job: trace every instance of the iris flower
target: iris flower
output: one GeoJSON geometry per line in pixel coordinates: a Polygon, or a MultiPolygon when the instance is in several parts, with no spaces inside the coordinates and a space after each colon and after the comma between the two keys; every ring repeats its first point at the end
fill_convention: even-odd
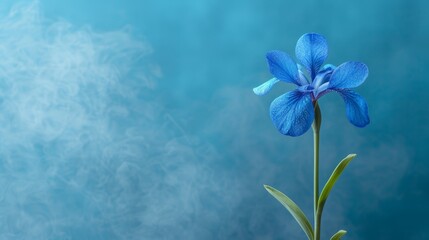
{"type": "Polygon", "coordinates": [[[365,99],[351,89],[357,87],[363,83],[368,75],[368,69],[366,65],[360,62],[349,61],[342,64],[337,67],[330,64],[323,65],[328,55],[328,48],[326,40],[323,36],[315,33],[307,33],[299,38],[297,42],[295,51],[296,57],[301,64],[297,64],[288,54],[281,51],[274,51],[268,52],[266,56],[270,72],[275,77],[253,89],[254,93],[258,95],[264,95],[279,81],[296,84],[297,88],[278,97],[271,103],[270,110],[270,116],[275,126],[282,134],[292,136],[299,136],[305,133],[310,127],[314,119],[314,108],[319,98],[330,92],[336,92],[340,94],[344,101],[346,106],[346,114],[350,122],[357,127],[364,127],[370,122],[368,112],[368,108],[365,99]]]}

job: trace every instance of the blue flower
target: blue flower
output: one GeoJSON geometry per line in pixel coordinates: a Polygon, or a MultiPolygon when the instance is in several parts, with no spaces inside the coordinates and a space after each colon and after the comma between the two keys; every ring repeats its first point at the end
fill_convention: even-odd
{"type": "Polygon", "coordinates": [[[368,108],[365,99],[351,89],[357,87],[363,83],[368,75],[368,69],[366,65],[360,62],[345,62],[337,67],[330,64],[323,65],[328,55],[328,48],[326,40],[323,36],[315,33],[309,33],[300,37],[296,45],[295,54],[301,65],[295,63],[289,55],[280,51],[274,51],[268,52],[266,56],[270,71],[274,78],[253,89],[254,93],[258,95],[265,95],[274,85],[280,81],[297,85],[297,88],[278,97],[271,103],[270,110],[270,115],[273,122],[276,127],[282,134],[292,136],[298,136],[304,134],[310,127],[314,119],[314,107],[318,99],[329,92],[335,91],[341,95],[346,105],[346,114],[350,122],[357,127],[364,127],[370,122],[368,112],[368,108]]]}

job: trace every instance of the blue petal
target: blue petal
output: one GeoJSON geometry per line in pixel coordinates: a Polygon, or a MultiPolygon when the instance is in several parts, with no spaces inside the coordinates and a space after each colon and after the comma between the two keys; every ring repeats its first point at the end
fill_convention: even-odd
{"type": "Polygon", "coordinates": [[[270,115],[273,122],[276,127],[282,134],[292,136],[298,136],[304,134],[310,127],[313,121],[314,117],[314,110],[313,105],[311,99],[311,95],[308,93],[303,93],[298,90],[295,90],[284,94],[275,99],[271,104],[270,109],[270,115]]]}
{"type": "Polygon", "coordinates": [[[335,70],[336,66],[332,64],[325,64],[320,70],[320,72],[328,70],[333,70],[331,71],[335,70]]]}
{"type": "Polygon", "coordinates": [[[331,68],[327,68],[323,70],[320,70],[315,77],[312,83],[312,86],[316,89],[320,87],[323,84],[329,81],[331,75],[333,71],[331,68]]]}
{"type": "Polygon", "coordinates": [[[346,105],[346,114],[350,122],[354,125],[358,127],[364,127],[370,123],[367,104],[364,98],[355,92],[351,90],[347,89],[342,89],[344,90],[336,90],[343,98],[344,101],[346,105]]]}
{"type": "Polygon", "coordinates": [[[321,35],[314,33],[309,33],[300,37],[297,42],[295,51],[297,59],[301,62],[301,64],[305,66],[310,73],[313,80],[322,65],[326,59],[328,55],[328,47],[326,39],[321,35]]]}
{"type": "Polygon", "coordinates": [[[271,79],[257,87],[253,88],[253,92],[257,95],[264,95],[269,92],[274,85],[278,82],[279,82],[279,80],[275,78],[273,78],[271,79]]]}
{"type": "Polygon", "coordinates": [[[337,89],[352,88],[356,87],[360,85],[364,82],[368,75],[368,67],[364,64],[360,62],[346,62],[337,67],[333,72],[329,82],[329,89],[337,89]]]}
{"type": "Polygon", "coordinates": [[[298,72],[299,72],[299,76],[298,81],[300,86],[306,85],[311,83],[311,80],[310,82],[304,72],[308,71],[302,66],[303,65],[297,64],[298,72]]]}
{"type": "Polygon", "coordinates": [[[273,76],[282,81],[299,85],[299,80],[298,82],[299,76],[297,66],[295,62],[291,59],[289,55],[283,52],[279,51],[272,51],[267,53],[266,57],[268,61],[270,71],[273,76]]]}
{"type": "Polygon", "coordinates": [[[314,96],[316,99],[316,100],[320,98],[330,91],[333,91],[329,89],[328,90],[329,82],[327,82],[323,84],[316,89],[314,91],[314,96]]]}

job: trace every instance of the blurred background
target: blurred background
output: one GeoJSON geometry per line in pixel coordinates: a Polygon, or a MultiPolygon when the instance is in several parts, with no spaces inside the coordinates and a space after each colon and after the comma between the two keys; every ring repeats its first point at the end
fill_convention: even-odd
{"type": "Polygon", "coordinates": [[[268,112],[270,102],[284,92],[293,89],[293,85],[279,84],[267,96],[259,97],[253,94],[252,88],[271,78],[265,59],[265,52],[276,49],[294,54],[296,40],[306,32],[315,32],[325,35],[329,45],[328,62],[337,65],[349,60],[365,62],[370,70],[369,78],[357,90],[368,101],[371,124],[361,130],[348,123],[342,98],[335,94],[328,94],[320,100],[322,115],[320,182],[325,182],[338,162],[350,152],[359,156],[349,165],[333,190],[325,208],[322,226],[322,239],[327,239],[341,228],[349,231],[344,239],[400,239],[419,240],[428,238],[429,163],[426,154],[429,137],[429,110],[427,103],[429,80],[425,71],[429,63],[429,2],[421,0],[362,1],[243,1],[91,0],[62,0],[16,1],[4,0],[0,4],[0,227],[0,239],[305,239],[305,235],[287,211],[263,189],[263,184],[272,185],[290,196],[312,220],[312,132],[297,138],[280,135],[271,123],[268,112]]]}

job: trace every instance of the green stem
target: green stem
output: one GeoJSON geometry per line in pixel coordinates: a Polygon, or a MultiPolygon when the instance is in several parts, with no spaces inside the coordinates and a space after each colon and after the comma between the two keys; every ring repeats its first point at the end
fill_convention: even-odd
{"type": "Polygon", "coordinates": [[[315,114],[315,118],[312,126],[313,130],[314,142],[314,240],[320,240],[321,215],[321,211],[320,214],[317,208],[319,196],[319,135],[322,118],[321,119],[321,114],[320,109],[316,101],[314,104],[315,114]]]}
{"type": "Polygon", "coordinates": [[[315,130],[314,132],[313,130],[314,136],[314,225],[315,231],[314,229],[315,236],[315,240],[319,240],[320,238],[320,221],[319,212],[317,208],[317,205],[319,197],[319,132],[315,130]]]}

